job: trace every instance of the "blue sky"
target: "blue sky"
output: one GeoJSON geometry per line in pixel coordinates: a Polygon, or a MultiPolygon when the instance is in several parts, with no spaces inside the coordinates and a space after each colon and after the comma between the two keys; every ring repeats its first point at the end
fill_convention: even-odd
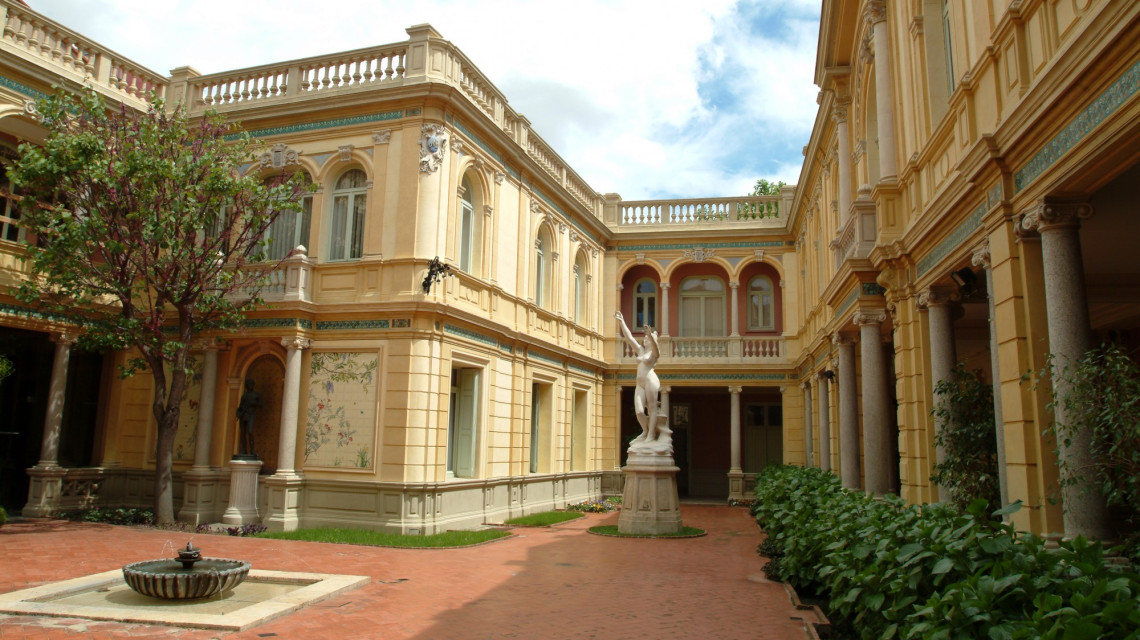
{"type": "Polygon", "coordinates": [[[533,127],[597,192],[618,192],[625,200],[744,195],[758,178],[796,182],[816,111],[816,89],[812,81],[821,0],[580,0],[573,2],[542,0],[400,0],[339,0],[322,5],[300,0],[99,0],[28,0],[32,8],[158,73],[186,64],[207,73],[402,41],[408,26],[428,22],[463,51],[531,122],[533,127]]]}

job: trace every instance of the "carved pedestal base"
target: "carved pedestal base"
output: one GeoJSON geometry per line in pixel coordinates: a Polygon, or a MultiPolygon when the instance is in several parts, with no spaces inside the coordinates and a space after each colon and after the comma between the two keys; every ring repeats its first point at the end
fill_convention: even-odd
{"type": "Polygon", "coordinates": [[[259,460],[244,460],[232,459],[230,463],[231,469],[229,505],[222,517],[222,523],[229,525],[242,525],[256,523],[260,520],[257,507],[258,473],[263,463],[259,460]]]}
{"type": "Polygon", "coordinates": [[[665,454],[654,455],[631,452],[624,470],[625,480],[622,509],[618,523],[618,531],[625,534],[640,534],[657,535],[679,533],[682,529],[676,480],[677,469],[671,455],[665,454]]]}
{"type": "Polygon", "coordinates": [[[730,470],[727,476],[729,485],[729,499],[741,500],[745,499],[745,474],[738,470],[730,470]]]}
{"type": "Polygon", "coordinates": [[[67,470],[58,466],[45,466],[37,465],[27,470],[30,480],[28,500],[20,514],[25,517],[51,517],[60,511],[63,480],[67,470]]]}
{"type": "Polygon", "coordinates": [[[276,474],[265,479],[268,493],[268,501],[267,514],[262,523],[271,531],[291,531],[300,528],[300,508],[304,478],[299,474],[292,473],[288,474],[276,474]]]}

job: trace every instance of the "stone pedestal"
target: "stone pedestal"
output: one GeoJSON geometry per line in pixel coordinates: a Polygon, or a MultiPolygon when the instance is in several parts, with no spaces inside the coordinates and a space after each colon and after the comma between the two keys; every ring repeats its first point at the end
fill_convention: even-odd
{"type": "Polygon", "coordinates": [[[746,499],[745,492],[745,474],[741,471],[731,469],[727,475],[729,484],[729,499],[742,500],[746,499]]]}
{"type": "Polygon", "coordinates": [[[205,523],[216,521],[217,513],[222,503],[222,482],[224,478],[224,472],[217,469],[202,469],[192,468],[184,473],[183,477],[184,485],[184,498],[182,507],[178,513],[177,517],[179,521],[195,526],[205,523]]]}
{"type": "Polygon", "coordinates": [[[258,473],[262,465],[261,460],[248,460],[234,459],[230,461],[231,468],[229,505],[222,517],[222,522],[227,525],[242,525],[260,522],[257,506],[258,473]]]}
{"type": "Polygon", "coordinates": [[[622,509],[618,523],[618,531],[625,534],[640,534],[657,535],[679,533],[682,529],[676,480],[677,467],[674,463],[671,452],[650,453],[637,453],[631,451],[626,465],[623,469],[625,480],[622,509]]]}
{"type": "Polygon", "coordinates": [[[63,479],[67,470],[57,465],[37,465],[26,470],[30,480],[28,501],[21,511],[21,515],[25,517],[45,518],[54,516],[60,509],[63,479]]]}
{"type": "Polygon", "coordinates": [[[268,493],[267,515],[262,521],[270,531],[291,531],[300,528],[300,510],[301,496],[305,481],[302,476],[295,474],[289,475],[275,474],[265,479],[268,493]]]}

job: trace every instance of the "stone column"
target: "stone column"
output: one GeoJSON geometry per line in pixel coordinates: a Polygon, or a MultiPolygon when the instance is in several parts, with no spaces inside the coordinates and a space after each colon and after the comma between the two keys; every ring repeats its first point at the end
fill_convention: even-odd
{"type": "MultiPolygon", "coordinates": [[[[1060,372],[1075,365],[1093,346],[1090,324],[1079,233],[1080,220],[1092,216],[1092,206],[1086,203],[1044,200],[1024,214],[1022,227],[1040,232],[1048,321],[1049,344],[1055,371],[1060,372]]],[[[1079,535],[1098,540],[1110,540],[1113,536],[1113,528],[1108,520],[1106,503],[1094,486],[1092,467],[1095,463],[1090,452],[1091,434],[1086,428],[1073,432],[1069,446],[1060,446],[1060,456],[1068,469],[1084,471],[1076,483],[1062,488],[1065,536],[1072,537],[1079,535]]],[[[1054,418],[1058,424],[1067,424],[1072,420],[1063,400],[1069,392],[1069,385],[1058,376],[1053,376],[1054,395],[1061,400],[1055,403],[1054,418]]]]}
{"type": "Polygon", "coordinates": [[[666,425],[672,430],[672,426],[670,410],[670,398],[671,386],[664,386],[660,388],[659,398],[660,396],[659,407],[659,415],[666,416],[667,420],[666,425]]]}
{"type": "Polygon", "coordinates": [[[283,338],[281,343],[287,350],[285,375],[283,385],[278,462],[277,472],[265,480],[268,491],[268,512],[264,522],[271,531],[294,530],[300,527],[300,494],[303,487],[303,476],[294,469],[300,390],[302,351],[311,345],[308,339],[297,337],[283,338]]]}
{"type": "Polygon", "coordinates": [[[844,227],[850,215],[851,203],[851,180],[852,162],[847,117],[847,105],[845,103],[834,106],[832,117],[836,124],[836,132],[838,147],[837,151],[838,157],[838,186],[839,230],[844,227]]]}
{"type": "Polygon", "coordinates": [[[669,297],[670,283],[666,282],[660,282],[661,296],[661,303],[659,311],[660,315],[658,322],[660,326],[660,336],[669,336],[669,297]]]}
{"type": "MultiPolygon", "coordinates": [[[[955,339],[953,331],[953,303],[956,296],[948,289],[932,288],[919,294],[918,307],[927,309],[931,371],[931,388],[933,401],[936,408],[943,398],[936,390],[939,384],[952,381],[955,376],[956,354],[955,339]]],[[[939,502],[948,502],[951,498],[948,486],[938,485],[939,502]]],[[[945,446],[936,444],[935,449],[936,463],[943,464],[946,458],[945,446]]],[[[935,417],[934,424],[936,436],[948,427],[945,421],[935,417]]]]}
{"type": "Polygon", "coordinates": [[[184,486],[182,506],[177,515],[178,520],[195,526],[213,520],[217,511],[216,505],[219,495],[221,471],[210,466],[210,455],[217,374],[218,351],[216,346],[206,346],[203,356],[203,366],[201,392],[197,423],[194,464],[183,476],[184,486]]]}
{"type": "MultiPolygon", "coordinates": [[[[992,267],[988,239],[981,245],[973,250],[972,265],[976,267],[983,267],[985,271],[988,311],[988,317],[992,379],[999,480],[999,498],[1002,505],[1009,504],[1008,479],[1006,465],[1004,423],[1002,410],[1001,379],[996,324],[996,314],[992,267]]],[[[1010,516],[1005,516],[1007,522],[1010,516]]]]}
{"type": "Polygon", "coordinates": [[[824,471],[831,471],[830,411],[830,392],[829,383],[830,379],[828,374],[833,373],[825,370],[816,375],[819,381],[818,401],[819,405],[819,445],[820,457],[819,468],[824,471]]]}
{"type": "Polygon", "coordinates": [[[839,409],[840,432],[839,436],[840,458],[840,469],[842,484],[847,489],[861,489],[859,426],[858,403],[855,366],[854,341],[852,337],[836,333],[832,340],[838,348],[838,367],[840,404],[839,409]]]}
{"type": "Polygon", "coordinates": [[[804,427],[805,467],[814,467],[813,444],[813,416],[812,411],[813,407],[811,383],[810,379],[804,382],[802,386],[804,393],[804,427]]]}
{"type": "Polygon", "coordinates": [[[885,389],[884,362],[880,329],[887,316],[881,311],[860,311],[855,314],[854,321],[860,328],[863,413],[863,453],[865,476],[865,490],[876,495],[881,495],[890,492],[890,476],[887,462],[889,458],[888,427],[888,418],[884,400],[886,396],[885,389]]]}
{"type": "Polygon", "coordinates": [[[50,517],[59,511],[63,480],[66,470],[58,465],[59,445],[66,394],[70,349],[76,340],[76,336],[66,331],[51,336],[55,346],[52,370],[49,387],[48,404],[45,414],[41,444],[41,451],[38,463],[27,470],[30,480],[28,501],[20,513],[27,517],[50,517]]]}
{"type": "Polygon", "coordinates": [[[729,480],[729,499],[744,499],[744,476],[742,468],[741,429],[741,407],[740,403],[742,390],[742,386],[733,386],[728,388],[730,395],[730,469],[728,474],[729,480]]]}
{"type": "Polygon", "coordinates": [[[731,293],[731,319],[730,324],[731,330],[730,337],[740,337],[739,324],[739,302],[738,298],[739,282],[735,281],[730,281],[729,285],[731,293]]]}
{"type": "Polygon", "coordinates": [[[879,158],[880,180],[897,176],[894,139],[895,133],[894,108],[888,27],[887,22],[887,2],[883,0],[870,0],[865,6],[865,17],[872,24],[875,62],[876,104],[877,129],[879,138],[879,158]]]}

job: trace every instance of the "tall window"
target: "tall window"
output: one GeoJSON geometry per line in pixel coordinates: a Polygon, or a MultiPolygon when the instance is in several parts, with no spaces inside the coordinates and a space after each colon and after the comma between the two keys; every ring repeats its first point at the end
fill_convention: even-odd
{"type": "Polygon", "coordinates": [[[953,93],[955,88],[955,80],[952,49],[952,33],[949,0],[942,0],[942,22],[945,56],[946,75],[948,90],[948,95],[953,93]]]}
{"type": "Polygon", "coordinates": [[[551,431],[553,400],[553,385],[548,383],[534,382],[532,386],[532,403],[530,421],[530,464],[529,468],[531,473],[547,473],[551,471],[551,448],[552,444],[551,431]]]}
{"type": "Polygon", "coordinates": [[[579,252],[576,258],[574,268],[574,287],[573,316],[575,323],[582,324],[585,318],[587,311],[587,268],[585,256],[582,252],[579,252]]]}
{"type": "Polygon", "coordinates": [[[460,269],[471,274],[476,264],[475,258],[477,222],[475,211],[474,193],[469,181],[465,176],[462,181],[459,200],[460,204],[459,219],[458,223],[459,233],[457,240],[458,264],[460,269]]]}
{"type": "Polygon", "coordinates": [[[774,315],[774,303],[773,286],[770,279],[765,276],[756,276],[748,283],[748,330],[775,330],[774,315]]]}
{"type": "Polygon", "coordinates": [[[447,472],[454,477],[476,477],[476,460],[479,408],[479,384],[480,370],[475,368],[454,368],[451,373],[451,386],[448,443],[447,472]]]}
{"type": "Polygon", "coordinates": [[[657,285],[651,280],[646,278],[636,281],[633,298],[634,322],[633,331],[641,331],[646,326],[657,327],[657,285]]]}
{"type": "Polygon", "coordinates": [[[329,260],[359,259],[362,255],[363,243],[363,231],[366,207],[367,179],[366,174],[361,169],[354,169],[345,173],[338,178],[332,194],[333,207],[330,226],[329,260]]]}
{"type": "MultiPolygon", "coordinates": [[[[10,197],[0,197],[0,240],[15,242],[23,242],[25,238],[25,229],[20,223],[20,213],[17,203],[10,197]]],[[[12,189],[11,182],[4,178],[3,183],[9,193],[12,189]]],[[[0,164],[0,171],[6,171],[6,165],[0,164]]]]}
{"type": "Polygon", "coordinates": [[[680,289],[680,335],[684,337],[725,336],[725,286],[723,280],[710,276],[695,276],[683,279],[680,289]]]}
{"type": "Polygon", "coordinates": [[[541,228],[536,238],[535,302],[540,308],[549,309],[550,305],[553,255],[553,245],[548,229],[541,228]]]}
{"type": "MultiPolygon", "coordinates": [[[[295,248],[299,245],[309,247],[310,224],[312,207],[312,195],[305,195],[302,200],[302,210],[281,212],[270,227],[269,238],[269,245],[266,252],[268,260],[275,261],[283,260],[295,248]]],[[[307,185],[311,182],[306,173],[304,180],[307,185]]]]}

